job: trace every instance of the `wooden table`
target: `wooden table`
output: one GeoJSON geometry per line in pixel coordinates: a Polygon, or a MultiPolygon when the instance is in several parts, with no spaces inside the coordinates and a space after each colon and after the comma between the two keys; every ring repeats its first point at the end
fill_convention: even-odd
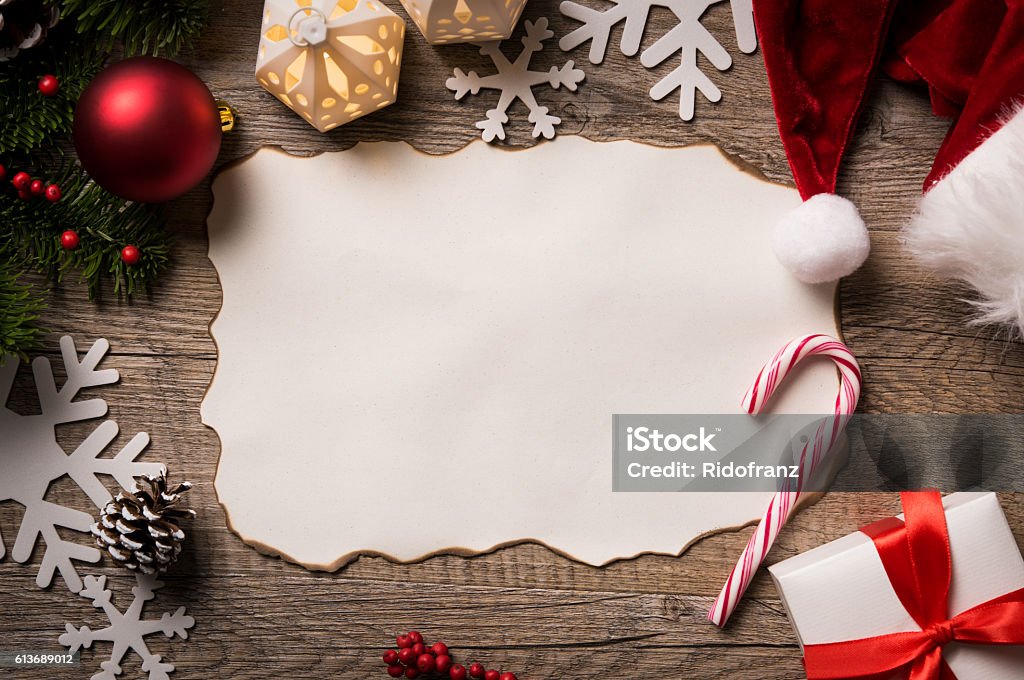
{"type": "MultiPolygon", "coordinates": [[[[206,328],[221,306],[217,275],[207,258],[204,219],[212,201],[206,184],[171,206],[171,229],[177,237],[173,267],[149,295],[119,301],[109,290],[94,304],[73,279],[54,291],[45,322],[54,332],[50,354],[56,357],[56,334],[71,333],[83,344],[106,336],[114,349],[104,365],[120,370],[120,385],[97,389],[126,437],[144,429],[154,439],[146,459],[168,462],[175,474],[197,482],[190,501],[199,511],[188,550],[152,609],[157,613],[185,604],[198,621],[189,642],[152,638],[152,649],[178,666],[177,679],[386,678],[378,657],[395,632],[416,629],[450,642],[454,651],[518,673],[520,678],[717,678],[758,680],[803,678],[797,644],[770,581],[763,572],[728,628],[722,632],[705,622],[706,612],[751,529],[708,536],[675,557],[646,556],[598,569],[578,564],[530,544],[471,559],[437,557],[413,566],[364,557],[339,573],[314,573],[249,549],[228,530],[213,487],[219,449],[216,435],[201,424],[199,408],[218,356],[206,328]]],[[[841,285],[843,335],[863,363],[866,384],[864,412],[1018,412],[1024,397],[1024,347],[965,325],[964,291],[930,280],[900,251],[898,229],[908,215],[948,123],[932,116],[925,97],[883,80],[873,90],[841,178],[840,191],[858,203],[872,231],[874,251],[866,267],[841,285]]],[[[261,16],[261,0],[212,1],[211,24],[195,51],[181,58],[240,112],[239,128],[225,140],[221,165],[271,143],[298,155],[345,149],[360,140],[405,139],[430,152],[453,151],[477,136],[473,124],[497,94],[456,104],[443,82],[454,66],[486,72],[490,61],[471,46],[429,47],[409,22],[399,104],[322,137],[255,84],[253,74],[261,16]]],[[[586,45],[572,55],[588,72],[579,94],[545,91],[546,102],[563,120],[561,134],[582,134],[597,140],[628,138],[660,145],[712,143],[775,180],[792,181],[775,126],[761,57],[735,50],[727,5],[712,7],[705,22],[735,57],[731,71],[712,75],[725,94],[718,106],[700,100],[692,124],[679,120],[674,99],[653,103],[646,92],[672,65],[650,72],[616,50],[617,34],[602,66],[587,64],[586,45]]],[[[65,622],[96,627],[104,617],[58,584],[46,591],[34,586],[34,566],[0,562],[0,649],[54,649],[65,622]]],[[[831,540],[899,509],[896,494],[833,494],[796,517],[771,555],[775,562],[831,540]]],[[[531,0],[526,17],[550,16],[557,37],[573,25],[557,12],[557,0],[531,0]]],[[[1020,542],[1024,543],[1024,499],[1004,494],[1002,501],[1020,542]]],[[[110,648],[83,651],[84,665],[60,677],[90,678],[110,648]]],[[[53,496],[91,513],[94,509],[66,479],[54,486],[53,496]]],[[[20,517],[20,506],[0,505],[0,525],[10,548],[20,517]]],[[[510,143],[531,144],[525,110],[516,105],[510,143]]],[[[14,406],[31,408],[34,398],[29,371],[21,371],[14,406]]],[[[666,12],[655,12],[645,45],[673,25],[666,12]]],[[[552,41],[534,63],[545,68],[565,60],[552,41]]],[[[123,602],[131,579],[105,565],[123,602]]],[[[96,425],[61,429],[70,446],[96,425]]],[[[53,671],[16,672],[19,679],[54,678],[53,671]]],[[[138,660],[131,657],[124,677],[140,677],[138,660]]],[[[302,347],[280,347],[283,357],[302,355],[302,347]]],[[[331,247],[325,243],[295,243],[296,249],[331,247]]]]}

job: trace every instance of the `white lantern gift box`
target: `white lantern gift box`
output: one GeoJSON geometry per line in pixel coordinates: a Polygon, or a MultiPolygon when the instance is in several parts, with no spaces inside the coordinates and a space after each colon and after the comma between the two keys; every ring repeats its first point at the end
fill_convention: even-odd
{"type": "Polygon", "coordinates": [[[255,76],[261,85],[320,131],[324,132],[396,102],[405,28],[403,19],[376,0],[267,0],[264,7],[262,31],[255,76]]]}
{"type": "Polygon", "coordinates": [[[399,0],[428,42],[435,45],[460,42],[504,40],[511,37],[527,0],[399,0]]]}

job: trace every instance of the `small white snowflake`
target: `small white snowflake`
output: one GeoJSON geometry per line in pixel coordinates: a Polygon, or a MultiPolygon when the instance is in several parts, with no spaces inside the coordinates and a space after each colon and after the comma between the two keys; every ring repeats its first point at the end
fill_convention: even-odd
{"type": "Polygon", "coordinates": [[[455,100],[461,100],[467,93],[476,94],[483,88],[500,90],[500,97],[496,107],[487,111],[486,119],[477,123],[476,127],[482,131],[482,137],[486,142],[506,139],[504,126],[508,121],[507,109],[518,97],[530,110],[528,121],[534,123],[533,137],[554,138],[555,126],[561,123],[561,119],[549,114],[549,108],[539,105],[532,90],[534,86],[547,83],[554,89],[563,86],[573,92],[585,77],[584,71],[575,68],[574,61],[569,60],[560,68],[552,66],[548,72],[528,70],[533,55],[543,49],[543,42],[555,35],[548,28],[548,19],[540,18],[535,22],[525,21],[526,35],[522,38],[523,50],[513,63],[502,53],[499,42],[474,43],[483,55],[489,56],[497,69],[497,73],[482,77],[472,70],[467,74],[458,68],[454,68],[454,76],[446,80],[446,87],[455,92],[455,100]]]}
{"type": "MultiPolygon", "coordinates": [[[[8,356],[0,366],[0,450],[0,502],[14,501],[26,508],[12,551],[15,562],[24,563],[30,559],[38,538],[42,538],[45,548],[36,580],[39,587],[49,586],[58,570],[71,592],[78,592],[83,585],[73,561],[96,563],[102,555],[96,548],[65,540],[58,534],[58,526],[88,534],[94,520],[89,514],[49,502],[45,498],[51,483],[65,475],[69,476],[97,507],[102,507],[113,498],[105,485],[97,478],[98,474],[112,475],[125,490],[131,490],[136,476],[158,474],[164,469],[162,465],[135,461],[149,443],[148,434],[139,433],[113,458],[98,457],[119,433],[114,421],[102,422],[69,456],[56,441],[55,430],[56,425],[95,418],[107,414],[107,403],[101,399],[73,401],[82,389],[116,382],[119,377],[116,370],[94,370],[110,347],[106,340],[98,340],[80,362],[73,340],[67,335],[59,340],[67,377],[58,391],[49,359],[38,357],[31,364],[42,413],[34,415],[19,415],[6,406],[19,364],[17,357],[8,356]]],[[[6,548],[0,535],[0,558],[4,557],[6,548]]]]}
{"type": "MultiPolygon", "coordinates": [[[[604,60],[612,30],[619,23],[625,21],[619,46],[623,55],[632,56],[638,52],[651,9],[655,7],[665,7],[675,15],[679,23],[644,51],[639,59],[646,68],[656,68],[677,53],[682,63],[650,89],[650,97],[659,102],[678,88],[680,92],[679,116],[686,121],[693,120],[696,95],[698,90],[711,102],[719,102],[723,93],[698,66],[698,54],[702,54],[716,69],[723,72],[733,64],[729,53],[703,25],[701,19],[707,9],[724,0],[609,0],[614,5],[602,12],[569,0],[561,3],[560,9],[563,14],[583,24],[560,39],[559,45],[562,50],[569,51],[590,40],[589,60],[596,65],[604,60]]],[[[751,53],[756,49],[757,43],[751,0],[730,0],[738,46],[743,53],[751,53]]]]}
{"type": "Polygon", "coordinates": [[[184,639],[188,638],[188,630],[194,626],[196,620],[185,613],[185,607],[178,608],[174,614],[164,613],[159,620],[142,619],[144,603],[155,598],[154,592],[165,584],[151,576],[138,575],[136,585],[131,589],[135,599],[124,614],[113,604],[111,592],[106,586],[106,576],[86,576],[84,580],[85,586],[79,594],[85,598],[92,599],[93,606],[103,610],[110,622],[109,626],[101,630],[93,631],[86,625],[77,630],[71,623],[66,624],[66,632],[59,637],[59,643],[64,646],[73,654],[81,648],[89,648],[96,641],[108,641],[113,643],[113,648],[109,659],[101,663],[102,672],[92,676],[92,680],[114,680],[123,672],[120,663],[129,651],[134,651],[143,659],[142,670],[148,673],[149,680],[167,680],[175,668],[172,664],[163,663],[161,656],[152,654],[145,643],[145,637],[162,631],[170,639],[176,635],[184,639]]]}

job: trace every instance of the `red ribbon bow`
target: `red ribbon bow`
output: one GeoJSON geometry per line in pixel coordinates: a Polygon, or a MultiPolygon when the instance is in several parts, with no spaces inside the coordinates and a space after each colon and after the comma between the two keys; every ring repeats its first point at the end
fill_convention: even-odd
{"type": "Polygon", "coordinates": [[[906,522],[891,517],[861,530],[872,538],[894,590],[907,611],[920,627],[922,631],[897,633],[850,641],[806,646],[804,662],[809,680],[852,680],[873,678],[882,674],[905,671],[909,680],[957,680],[942,657],[942,647],[951,642],[991,645],[1024,645],[1024,588],[977,606],[951,618],[948,614],[948,600],[951,578],[951,555],[944,509],[938,491],[901,493],[906,522]]]}

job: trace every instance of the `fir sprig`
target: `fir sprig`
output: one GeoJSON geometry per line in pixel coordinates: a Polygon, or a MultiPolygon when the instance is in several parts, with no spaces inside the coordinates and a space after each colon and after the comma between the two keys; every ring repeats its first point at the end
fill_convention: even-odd
{"type": "Polygon", "coordinates": [[[97,294],[104,279],[112,279],[115,292],[130,295],[146,287],[168,263],[169,243],[160,208],[121,200],[93,183],[82,169],[58,151],[68,146],[75,105],[86,86],[101,69],[114,49],[126,56],[145,54],[171,56],[197,37],[205,21],[206,0],[65,0],[60,3],[61,23],[49,32],[43,45],[21,51],[14,59],[0,63],[0,162],[8,172],[7,181],[0,182],[0,358],[6,354],[24,355],[37,346],[43,331],[37,324],[46,303],[43,288],[25,283],[24,274],[35,269],[57,281],[76,272],[86,283],[91,297],[97,294]],[[56,204],[39,197],[22,200],[10,184],[10,177],[20,170],[60,187],[63,196],[56,204]],[[55,75],[61,84],[57,96],[43,97],[37,87],[40,76],[55,75]],[[121,260],[121,249],[130,244],[140,250],[141,260],[130,267],[121,260]],[[77,249],[67,251],[59,244],[62,232],[73,229],[80,239],[77,249]]]}
{"type": "Polygon", "coordinates": [[[172,56],[197,37],[205,23],[207,9],[205,0],[64,0],[62,7],[63,16],[76,19],[79,31],[106,40],[108,44],[121,43],[127,53],[172,56]]]}
{"type": "Polygon", "coordinates": [[[72,33],[62,26],[52,30],[45,46],[22,52],[16,60],[0,67],[0,158],[5,158],[12,154],[22,155],[45,146],[70,133],[75,105],[84,89],[103,66],[107,55],[94,44],[72,33]],[[47,74],[55,75],[60,83],[60,91],[53,97],[42,96],[38,88],[38,79],[47,74]]]}
{"type": "Polygon", "coordinates": [[[35,349],[40,345],[43,330],[36,323],[45,304],[41,293],[21,280],[23,272],[17,257],[9,255],[0,245],[0,365],[4,360],[6,355],[10,354],[26,359],[26,353],[35,349]]]}
{"type": "Polygon", "coordinates": [[[80,167],[76,165],[65,170],[54,180],[62,187],[63,198],[54,205],[43,199],[22,200],[8,191],[0,199],[0,223],[4,224],[11,234],[19,255],[28,259],[35,269],[60,281],[68,271],[79,271],[88,285],[90,296],[96,295],[104,278],[113,278],[115,293],[133,294],[154,278],[167,263],[169,238],[163,228],[162,215],[158,206],[134,203],[116,197],[92,182],[80,167]],[[141,260],[137,265],[126,266],[121,259],[121,249],[129,244],[140,248],[141,260]],[[64,230],[75,230],[80,240],[78,248],[69,252],[60,246],[60,236],[64,230]]]}

